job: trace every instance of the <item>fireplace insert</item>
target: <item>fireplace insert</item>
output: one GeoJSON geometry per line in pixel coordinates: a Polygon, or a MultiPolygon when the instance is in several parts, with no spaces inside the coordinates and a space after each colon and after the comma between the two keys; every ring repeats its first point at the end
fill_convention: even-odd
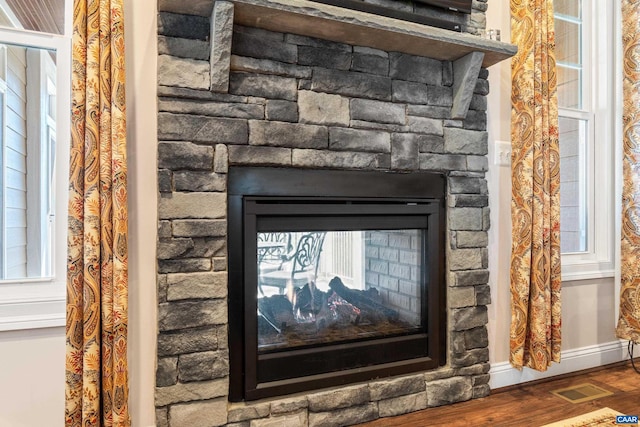
{"type": "Polygon", "coordinates": [[[436,368],[445,363],[445,332],[446,316],[444,266],[445,246],[445,178],[440,174],[418,172],[410,173],[238,167],[229,170],[228,198],[230,400],[249,400],[381,377],[436,368]]]}

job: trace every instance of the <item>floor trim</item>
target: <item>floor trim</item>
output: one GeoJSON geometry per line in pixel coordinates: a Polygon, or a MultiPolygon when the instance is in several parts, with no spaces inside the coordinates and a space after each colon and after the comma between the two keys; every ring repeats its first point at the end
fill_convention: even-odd
{"type": "Polygon", "coordinates": [[[616,341],[564,351],[561,354],[561,363],[554,363],[546,372],[539,372],[528,368],[524,368],[520,371],[512,367],[509,362],[501,362],[492,364],[490,370],[491,378],[489,383],[492,390],[569,373],[623,361],[628,359],[627,348],[627,341],[616,341]]]}

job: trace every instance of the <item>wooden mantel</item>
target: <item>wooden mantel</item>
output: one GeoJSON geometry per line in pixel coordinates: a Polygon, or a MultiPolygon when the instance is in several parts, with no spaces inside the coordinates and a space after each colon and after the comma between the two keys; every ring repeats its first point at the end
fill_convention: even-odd
{"type": "MultiPolygon", "coordinates": [[[[483,53],[482,67],[486,68],[512,56],[517,52],[517,47],[508,43],[489,40],[469,34],[456,32],[419,24],[305,0],[233,0],[234,8],[234,22],[241,25],[261,28],[274,31],[285,32],[389,51],[395,51],[442,60],[455,61],[475,52],[483,53]]],[[[214,0],[159,0],[159,11],[206,16],[211,16],[213,9],[214,0]]]]}

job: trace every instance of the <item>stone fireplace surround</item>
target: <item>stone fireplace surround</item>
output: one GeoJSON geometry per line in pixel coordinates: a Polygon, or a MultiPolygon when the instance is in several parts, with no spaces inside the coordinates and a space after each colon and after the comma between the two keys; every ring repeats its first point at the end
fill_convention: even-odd
{"type": "MultiPolygon", "coordinates": [[[[423,55],[379,48],[375,42],[364,46],[317,38],[315,31],[304,32],[299,21],[284,20],[280,32],[247,17],[246,4],[262,6],[265,1],[245,0],[236,3],[218,2],[211,18],[205,13],[179,9],[178,2],[160,1],[158,77],[158,189],[160,193],[158,235],[158,336],[156,390],[157,426],[288,426],[347,425],[485,396],[490,392],[486,305],[490,303],[487,264],[488,194],[484,175],[488,168],[486,122],[487,66],[513,54],[512,46],[424,28],[428,40],[439,47],[444,39],[446,53],[459,46],[460,61],[443,56],[442,48],[426,49],[423,55]],[[247,403],[228,403],[229,367],[227,293],[227,211],[226,174],[233,165],[290,167],[296,168],[443,172],[447,178],[447,274],[448,342],[447,365],[434,370],[247,403]]],[[[384,30],[401,41],[414,40],[412,47],[426,42],[415,34],[416,25],[409,30],[384,30]]],[[[368,24],[375,32],[388,23],[381,17],[368,24]]],[[[336,15],[330,22],[340,27],[354,21],[336,15]]],[[[315,14],[305,3],[304,13],[315,14]]],[[[192,2],[197,9],[207,1],[192,2]]]]}

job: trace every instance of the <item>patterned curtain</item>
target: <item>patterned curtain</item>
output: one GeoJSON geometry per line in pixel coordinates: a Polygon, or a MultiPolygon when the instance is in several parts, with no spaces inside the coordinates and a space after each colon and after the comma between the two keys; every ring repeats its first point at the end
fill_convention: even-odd
{"type": "Polygon", "coordinates": [[[621,290],[620,313],[616,332],[619,338],[640,343],[640,185],[640,2],[636,0],[622,0],[623,35],[623,180],[622,215],[621,270],[621,290]]]}
{"type": "Polygon", "coordinates": [[[511,130],[512,150],[512,248],[510,273],[511,301],[510,361],[513,366],[519,369],[525,366],[544,372],[552,361],[560,362],[561,330],[561,282],[559,220],[560,216],[558,120],[555,61],[555,42],[552,0],[511,0],[511,41],[518,46],[518,53],[512,60],[512,126],[511,130]]]}
{"type": "Polygon", "coordinates": [[[70,159],[70,184],[67,291],[66,349],[66,389],[65,418],[67,426],[130,426],[128,402],[127,331],[128,288],[127,267],[127,200],[124,37],[123,0],[74,0],[72,52],[72,131],[70,159]]]}

